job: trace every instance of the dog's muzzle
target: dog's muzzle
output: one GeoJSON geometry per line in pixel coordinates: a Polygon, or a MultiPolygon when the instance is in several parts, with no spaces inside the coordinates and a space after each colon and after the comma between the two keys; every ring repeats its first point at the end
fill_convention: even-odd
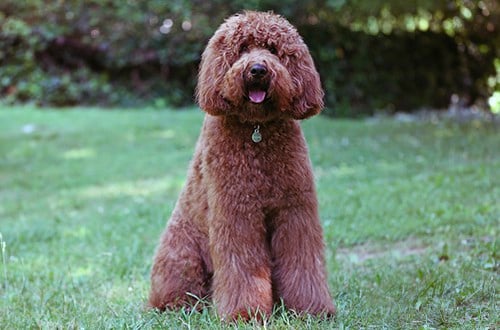
{"type": "Polygon", "coordinates": [[[269,84],[269,73],[267,68],[264,64],[256,63],[251,66],[248,73],[247,78],[247,83],[248,97],[252,103],[258,104],[264,102],[266,98],[269,84]]]}

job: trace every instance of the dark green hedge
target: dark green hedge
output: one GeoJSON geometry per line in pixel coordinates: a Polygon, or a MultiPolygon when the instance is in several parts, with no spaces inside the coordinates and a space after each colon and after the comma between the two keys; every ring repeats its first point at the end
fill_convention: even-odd
{"type": "MultiPolygon", "coordinates": [[[[457,94],[469,103],[484,100],[489,96],[490,90],[487,84],[487,77],[494,75],[493,57],[484,56],[477,58],[468,52],[460,51],[460,46],[455,39],[445,34],[426,31],[406,32],[372,35],[360,32],[354,32],[342,27],[320,27],[321,38],[311,38],[310,46],[322,75],[322,81],[327,92],[326,99],[328,105],[335,105],[329,113],[340,115],[354,115],[373,114],[376,110],[395,111],[410,111],[426,107],[444,109],[449,105],[451,94],[457,94]],[[331,45],[331,49],[325,49],[326,44],[331,45]]],[[[307,37],[318,32],[318,26],[305,28],[303,32],[307,37]]]]}
{"type": "Polygon", "coordinates": [[[499,6],[492,0],[465,2],[457,0],[421,0],[418,6],[405,5],[398,1],[344,1],[340,0],[299,2],[284,0],[280,2],[251,0],[213,1],[107,0],[79,1],[5,0],[0,3],[0,98],[6,103],[33,102],[42,105],[63,106],[81,104],[136,106],[152,104],[158,107],[192,105],[198,62],[203,48],[216,27],[230,14],[245,9],[273,10],[284,15],[296,25],[310,47],[322,77],[329,114],[350,116],[370,114],[379,109],[409,111],[423,107],[447,107],[451,94],[457,94],[470,103],[486,100],[493,90],[498,89],[494,60],[499,57],[499,6]]]}

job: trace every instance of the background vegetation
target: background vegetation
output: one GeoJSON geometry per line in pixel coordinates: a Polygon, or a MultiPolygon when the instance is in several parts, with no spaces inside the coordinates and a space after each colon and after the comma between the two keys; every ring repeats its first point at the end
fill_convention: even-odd
{"type": "MultiPolygon", "coordinates": [[[[152,104],[157,107],[191,105],[200,55],[209,37],[226,16],[244,9],[272,10],[285,16],[296,25],[311,49],[327,92],[326,99],[330,114],[345,115],[370,114],[381,108],[387,111],[404,110],[410,111],[423,107],[443,108],[449,104],[452,95],[464,105],[475,103],[487,108],[486,101],[499,89],[500,73],[500,7],[496,0],[422,0],[414,1],[318,0],[304,1],[244,0],[216,1],[156,0],[96,0],[88,1],[66,0],[5,0],[0,3],[0,95],[4,103],[31,102],[41,105],[63,106],[81,104],[134,106],[141,104],[152,104]]],[[[500,94],[495,95],[494,108],[500,108],[500,94]]]]}
{"type": "MultiPolygon", "coordinates": [[[[84,108],[63,111],[0,107],[0,329],[222,329],[231,327],[221,324],[212,307],[201,313],[177,312],[158,314],[143,310],[149,288],[149,274],[154,249],[183,184],[203,116],[200,111],[102,111],[84,108]]],[[[312,318],[299,318],[280,310],[264,325],[270,329],[496,329],[500,321],[498,232],[500,215],[500,135],[492,123],[398,122],[391,120],[334,120],[316,117],[303,124],[316,174],[322,222],[325,234],[328,280],[339,310],[336,320],[325,322],[312,318]]],[[[255,323],[239,328],[256,329],[255,323]]]]}

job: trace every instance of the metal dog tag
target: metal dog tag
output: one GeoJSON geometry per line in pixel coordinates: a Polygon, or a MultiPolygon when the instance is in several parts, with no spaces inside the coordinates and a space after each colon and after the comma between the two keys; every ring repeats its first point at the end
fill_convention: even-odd
{"type": "Polygon", "coordinates": [[[252,134],[252,140],[254,143],[258,143],[261,142],[262,138],[262,136],[259,130],[261,126],[257,125],[254,130],[252,134]]]}

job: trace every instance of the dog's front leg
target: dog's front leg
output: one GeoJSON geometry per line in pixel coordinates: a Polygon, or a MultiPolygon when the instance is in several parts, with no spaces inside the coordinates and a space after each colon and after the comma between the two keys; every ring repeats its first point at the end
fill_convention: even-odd
{"type": "Polygon", "coordinates": [[[209,217],[209,232],[210,250],[214,268],[213,283],[213,299],[218,312],[223,319],[234,320],[239,318],[248,319],[252,317],[260,318],[271,314],[273,304],[271,282],[270,253],[266,243],[265,228],[263,221],[263,214],[258,214],[254,211],[245,210],[241,205],[233,202],[232,206],[224,205],[215,208],[209,217]]]}
{"type": "Polygon", "coordinates": [[[183,212],[176,207],[168,225],[162,236],[155,256],[151,273],[151,289],[149,299],[149,306],[160,310],[186,308],[198,308],[198,302],[208,295],[209,277],[199,246],[207,245],[205,238],[188,219],[182,216],[183,212]]]}
{"type": "Polygon", "coordinates": [[[296,203],[297,206],[279,210],[274,222],[274,230],[271,242],[271,250],[273,261],[273,287],[277,299],[282,299],[286,307],[299,313],[309,313],[319,315],[335,315],[335,308],[328,289],[325,266],[323,237],[316,206],[316,198],[312,193],[310,199],[296,203]]]}

